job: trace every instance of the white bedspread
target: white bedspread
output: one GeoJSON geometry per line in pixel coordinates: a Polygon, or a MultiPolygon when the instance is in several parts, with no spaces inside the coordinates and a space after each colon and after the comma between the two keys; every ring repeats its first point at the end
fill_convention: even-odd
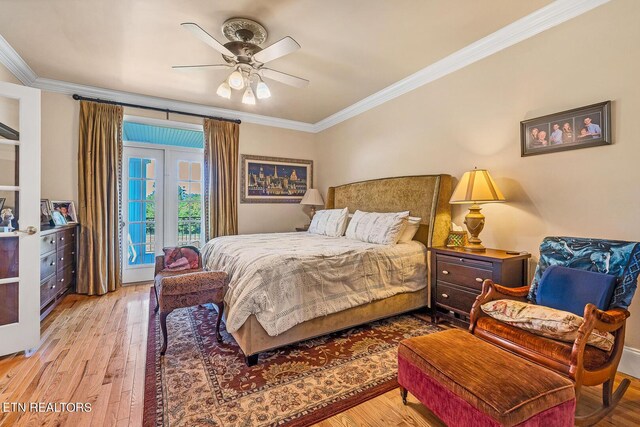
{"type": "Polygon", "coordinates": [[[226,328],[232,333],[240,328],[251,314],[255,314],[256,318],[270,336],[275,336],[302,322],[400,293],[416,291],[425,288],[427,284],[426,259],[426,246],[416,241],[390,246],[378,245],[340,237],[336,238],[301,232],[218,237],[208,242],[202,251],[204,265],[211,270],[222,270],[230,275],[229,289],[225,298],[228,307],[226,328]]]}

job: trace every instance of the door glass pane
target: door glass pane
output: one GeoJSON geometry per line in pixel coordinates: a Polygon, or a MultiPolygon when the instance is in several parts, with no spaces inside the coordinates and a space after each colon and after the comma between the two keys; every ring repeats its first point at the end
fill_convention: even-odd
{"type": "Polygon", "coordinates": [[[195,162],[191,164],[191,179],[197,181],[203,180],[202,179],[202,167],[201,163],[197,162],[195,162]]]}
{"type": "Polygon", "coordinates": [[[0,186],[18,186],[18,166],[19,146],[12,143],[0,143],[0,186]]]}
{"type": "Polygon", "coordinates": [[[182,246],[186,245],[201,246],[202,234],[202,162],[178,161],[178,173],[180,181],[178,183],[178,245],[182,246]],[[190,174],[184,171],[190,171],[190,174]]]}
{"type": "Polygon", "coordinates": [[[5,228],[9,226],[14,229],[18,227],[19,209],[18,210],[19,193],[16,191],[0,191],[0,232],[9,231],[5,228]]]}
{"type": "Polygon", "coordinates": [[[183,161],[179,161],[178,164],[178,178],[180,181],[184,181],[189,180],[190,177],[189,172],[189,162],[183,161]]]}
{"type": "Polygon", "coordinates": [[[155,255],[155,233],[156,229],[155,218],[156,174],[156,159],[134,158],[129,158],[128,194],[129,198],[128,207],[128,265],[136,265],[153,264],[155,255]]]}

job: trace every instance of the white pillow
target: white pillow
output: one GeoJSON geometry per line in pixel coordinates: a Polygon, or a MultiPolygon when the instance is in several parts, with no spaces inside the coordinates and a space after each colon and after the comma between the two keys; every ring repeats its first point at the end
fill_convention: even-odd
{"type": "Polygon", "coordinates": [[[411,216],[407,218],[404,228],[401,233],[399,238],[398,243],[404,243],[411,242],[413,238],[417,232],[419,228],[421,219],[420,217],[411,217],[411,216]]]}
{"type": "Polygon", "coordinates": [[[308,230],[309,233],[324,235],[332,237],[339,237],[343,235],[347,226],[348,208],[338,209],[319,210],[314,215],[308,230]]]}
{"type": "Polygon", "coordinates": [[[390,245],[397,243],[404,226],[404,224],[409,215],[409,211],[393,213],[386,213],[364,212],[357,210],[352,217],[346,232],[346,237],[350,239],[360,240],[365,242],[390,245]]]}

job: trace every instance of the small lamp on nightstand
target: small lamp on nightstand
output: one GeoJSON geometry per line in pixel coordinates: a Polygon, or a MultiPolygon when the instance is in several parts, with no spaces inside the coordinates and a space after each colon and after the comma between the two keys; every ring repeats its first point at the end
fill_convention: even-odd
{"type": "Polygon", "coordinates": [[[300,203],[302,205],[306,205],[311,206],[310,220],[315,214],[316,210],[316,206],[324,206],[324,201],[320,193],[317,189],[308,189],[302,199],[300,203]]]}
{"type": "Polygon", "coordinates": [[[471,204],[464,221],[471,236],[468,243],[463,249],[471,251],[484,251],[485,249],[478,236],[484,227],[485,217],[481,212],[480,203],[499,202],[503,202],[506,200],[487,170],[475,169],[465,173],[457,185],[450,199],[450,204],[471,204]]]}

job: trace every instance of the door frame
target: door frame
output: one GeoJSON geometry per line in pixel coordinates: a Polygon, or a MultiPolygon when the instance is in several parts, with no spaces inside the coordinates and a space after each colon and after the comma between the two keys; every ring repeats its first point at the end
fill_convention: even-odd
{"type": "Polygon", "coordinates": [[[18,186],[0,186],[0,191],[18,191],[18,204],[19,208],[18,229],[25,230],[29,227],[35,227],[36,231],[33,235],[21,232],[0,233],[0,238],[18,238],[19,250],[18,256],[19,262],[18,277],[0,279],[0,285],[18,282],[18,322],[0,326],[0,356],[21,351],[29,353],[40,345],[40,239],[39,235],[40,223],[41,159],[41,90],[11,83],[0,82],[0,96],[18,100],[19,142],[15,143],[2,140],[2,145],[15,145],[19,146],[18,167],[18,186]]]}
{"type": "Polygon", "coordinates": [[[129,266],[128,261],[128,250],[129,200],[128,189],[129,167],[129,158],[145,158],[154,159],[156,163],[155,177],[156,183],[155,206],[155,244],[154,255],[161,254],[163,245],[164,203],[165,155],[164,150],[154,148],[147,145],[146,147],[134,147],[126,145],[123,148],[123,162],[122,169],[123,191],[124,195],[122,203],[123,218],[124,220],[123,239],[121,243],[122,258],[123,262],[122,267],[122,282],[128,284],[142,282],[150,280],[149,277],[153,278],[155,263],[129,266]],[[162,228],[157,226],[162,224],[162,228]]]}
{"type": "MultiPolygon", "coordinates": [[[[172,227],[177,224],[177,216],[178,208],[176,191],[171,191],[165,184],[169,182],[177,182],[177,170],[173,170],[170,166],[181,154],[188,156],[185,160],[189,160],[193,157],[198,156],[202,159],[204,172],[204,150],[199,148],[193,148],[151,143],[128,141],[123,141],[124,152],[127,148],[134,149],[150,149],[164,152],[163,177],[163,194],[162,225],[163,241],[159,240],[156,233],[156,255],[161,255],[163,246],[175,245],[177,241],[177,228],[174,232],[172,227]],[[176,219],[171,223],[172,218],[176,219]]],[[[188,123],[162,119],[158,119],[128,115],[125,115],[123,121],[181,129],[203,131],[203,126],[199,124],[188,123]]],[[[123,264],[123,287],[137,283],[125,280],[124,270],[127,266],[127,246],[123,238],[121,245],[123,264]]],[[[125,161],[123,153],[123,168],[122,173],[123,187],[129,171],[124,170],[125,161]]],[[[146,281],[152,280],[153,274],[141,280],[146,281]]],[[[123,199],[123,215],[127,214],[124,209],[127,204],[123,199]]],[[[202,220],[202,230],[204,230],[204,214],[202,220]]],[[[158,215],[156,211],[156,223],[158,223],[158,215]]]]}

